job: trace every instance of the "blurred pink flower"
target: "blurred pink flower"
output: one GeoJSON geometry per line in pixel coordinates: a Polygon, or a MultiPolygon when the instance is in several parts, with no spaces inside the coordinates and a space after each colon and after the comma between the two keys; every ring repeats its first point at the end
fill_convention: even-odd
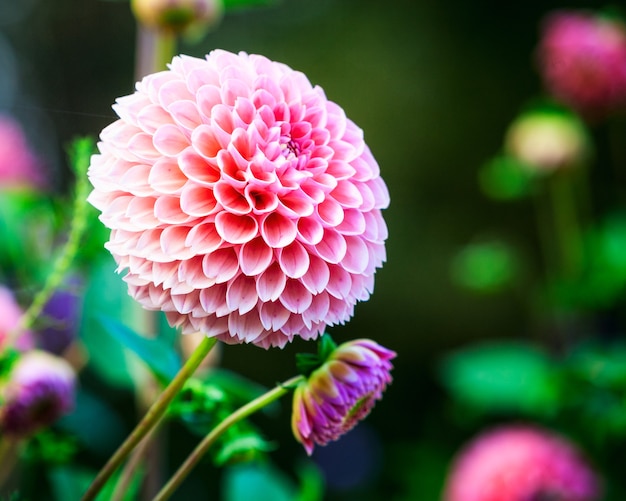
{"type": "Polygon", "coordinates": [[[315,445],[325,445],[329,442],[340,438],[369,414],[376,401],[382,398],[382,394],[386,387],[392,380],[390,373],[392,366],[390,360],[396,357],[395,353],[368,339],[361,339],[345,343],[335,348],[323,364],[312,372],[306,381],[300,384],[294,391],[292,417],[292,430],[296,439],[303,444],[307,453],[311,455],[315,445]]]}
{"type": "Polygon", "coordinates": [[[22,355],[12,370],[8,382],[2,390],[2,404],[0,408],[0,430],[7,435],[18,436],[26,436],[52,423],[72,409],[74,404],[75,373],[71,366],[64,359],[43,351],[33,350],[22,355]]]}
{"type": "Polygon", "coordinates": [[[599,499],[600,489],[598,480],[588,465],[584,462],[576,448],[566,440],[552,433],[535,427],[516,425],[497,428],[481,434],[461,451],[454,462],[446,484],[443,501],[526,501],[541,500],[568,501],[590,501],[599,499]]]}
{"type": "MultiPolygon", "coordinates": [[[[23,313],[20,307],[17,303],[11,291],[0,284],[0,352],[7,348],[6,344],[13,331],[19,327],[20,320],[23,313]]],[[[17,338],[15,344],[15,348],[22,350],[26,350],[31,349],[34,345],[33,333],[29,331],[23,331],[17,338]]]]}
{"type": "Polygon", "coordinates": [[[245,342],[265,347],[283,346],[297,334],[306,339],[317,337],[329,325],[346,322],[352,315],[356,301],[367,299],[373,290],[375,270],[384,263],[387,229],[380,211],[389,204],[389,195],[374,158],[364,141],[362,131],[302,73],[261,56],[215,50],[204,59],[182,56],[174,58],[169,70],[150,75],[137,84],[136,93],[119,99],[114,108],[121,118],[102,131],[98,154],[93,157],[89,172],[94,189],[88,200],[102,212],[101,221],[112,230],[107,246],[126,275],[130,294],[146,308],[165,311],[169,322],[187,332],[200,331],[230,344],[245,342]]]}
{"type": "Polygon", "coordinates": [[[538,51],[540,69],[547,90],[557,99],[589,118],[596,119],[617,108],[626,104],[626,30],[623,24],[618,21],[588,13],[571,11],[560,11],[552,14],[546,18],[538,51]]]}
{"type": "Polygon", "coordinates": [[[21,126],[12,117],[0,115],[0,189],[8,187],[24,187],[36,189],[41,189],[46,184],[42,171],[42,165],[30,148],[21,126]]]}

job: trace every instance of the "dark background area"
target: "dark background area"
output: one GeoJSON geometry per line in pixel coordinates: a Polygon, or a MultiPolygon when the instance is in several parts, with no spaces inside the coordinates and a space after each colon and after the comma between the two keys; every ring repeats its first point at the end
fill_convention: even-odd
{"type": "MultiPolygon", "coordinates": [[[[418,499],[436,499],[449,457],[472,428],[457,426],[465,418],[454,414],[437,382],[438,359],[449,350],[480,339],[509,337],[526,339],[534,335],[526,303],[513,293],[497,296],[476,296],[458,289],[450,279],[450,262],[460,247],[481,236],[503,235],[529,256],[529,267],[537,266],[533,207],[527,202],[501,204],[489,200],[479,191],[477,169],[501,149],[504,130],[524,105],[542,92],[533,59],[541,18],[555,8],[604,7],[601,2],[470,2],[459,0],[440,2],[349,0],[283,0],[273,7],[228,13],[219,27],[196,44],[180,43],[179,52],[200,57],[214,48],[259,53],[304,72],[365,131],[365,138],[380,165],[391,194],[391,206],[384,214],[389,227],[387,264],[377,273],[376,290],[370,301],[358,305],[354,319],[329,331],[339,341],[368,336],[397,352],[393,384],[366,422],[342,441],[317,455],[318,462],[336,473],[346,467],[366,473],[354,486],[342,491],[330,475],[328,499],[418,499]]],[[[62,148],[76,135],[94,135],[116,118],[110,107],[117,97],[133,92],[136,26],[127,2],[96,0],[0,0],[0,111],[8,111],[20,119],[34,145],[54,172],[56,190],[65,191],[72,181],[62,148]]],[[[223,351],[223,365],[268,386],[294,372],[293,353],[311,348],[298,341],[284,350],[263,351],[251,346],[228,346],[223,351]]],[[[274,455],[276,462],[290,471],[294,457],[305,455],[290,437],[287,402],[278,418],[259,421],[268,437],[276,438],[281,447],[274,455]]],[[[208,499],[208,495],[191,496],[211,480],[206,468],[195,474],[176,499],[208,499]]],[[[192,437],[177,443],[170,461],[175,466],[193,445],[192,437]]]]}

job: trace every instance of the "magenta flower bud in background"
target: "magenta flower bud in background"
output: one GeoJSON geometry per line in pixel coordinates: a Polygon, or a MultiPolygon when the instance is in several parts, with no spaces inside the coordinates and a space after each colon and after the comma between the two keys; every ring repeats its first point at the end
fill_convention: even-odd
{"type": "Polygon", "coordinates": [[[0,407],[0,428],[3,434],[19,437],[26,436],[52,423],[72,409],[74,404],[75,382],[76,377],[73,368],[64,359],[42,351],[34,350],[26,353],[17,361],[10,374],[9,379],[2,390],[2,403],[0,407]]]}
{"type": "Polygon", "coordinates": [[[41,163],[31,149],[21,126],[16,120],[6,115],[0,115],[0,189],[11,188],[26,188],[38,190],[45,187],[46,181],[42,169],[41,163]]]}
{"type": "Polygon", "coordinates": [[[462,449],[454,461],[446,483],[443,501],[520,501],[543,500],[568,501],[592,501],[601,499],[599,480],[572,443],[553,433],[536,427],[515,425],[492,429],[480,435],[462,449]]]}
{"type": "Polygon", "coordinates": [[[560,11],[549,15],[545,20],[538,49],[538,60],[541,74],[547,91],[558,100],[568,105],[588,118],[597,119],[625,105],[626,101],[626,29],[623,23],[616,20],[584,12],[560,11]]]}
{"type": "Polygon", "coordinates": [[[379,173],[379,167],[363,139],[363,133],[336,104],[328,100],[320,87],[312,85],[304,74],[261,56],[215,50],[204,59],[182,56],[174,58],[169,70],[147,76],[137,84],[136,93],[119,99],[114,107],[120,118],[102,131],[98,155],[93,156],[88,176],[95,187],[88,200],[102,212],[100,220],[112,230],[107,247],[126,274],[130,294],[147,309],[164,311],[170,323],[186,333],[199,331],[230,344],[246,342],[264,347],[283,346],[297,335],[309,340],[320,335],[326,327],[350,320],[357,302],[368,299],[373,290],[375,270],[387,259],[384,244],[388,233],[381,211],[389,205],[389,192],[379,173]]]}
{"type": "MultiPolygon", "coordinates": [[[[16,335],[15,332],[19,327],[20,322],[23,312],[16,301],[12,292],[4,286],[0,285],[0,352],[8,348],[9,338],[16,335]]],[[[31,349],[34,345],[33,334],[29,331],[23,331],[16,336],[14,348],[23,351],[31,349]]]]}
{"type": "Polygon", "coordinates": [[[334,349],[320,366],[311,372],[306,381],[297,386],[293,394],[292,430],[296,439],[303,444],[308,454],[312,454],[315,444],[324,445],[341,437],[369,414],[376,401],[382,398],[383,392],[392,380],[390,372],[393,367],[390,360],[396,357],[395,353],[368,339],[359,339],[342,344],[334,349]]]}

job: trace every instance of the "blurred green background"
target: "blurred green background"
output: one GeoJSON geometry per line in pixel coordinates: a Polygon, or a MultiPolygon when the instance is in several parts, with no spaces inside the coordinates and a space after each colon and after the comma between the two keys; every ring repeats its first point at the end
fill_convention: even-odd
{"type": "MultiPolygon", "coordinates": [[[[534,339],[542,334],[526,298],[513,289],[498,295],[475,295],[453,284],[450,267],[460,248],[472,242],[501,236],[527,258],[523,265],[530,271],[539,267],[534,208],[528,200],[505,204],[490,200],[480,191],[477,179],[478,168],[500,151],[505,128],[528,101],[542,92],[533,57],[541,18],[555,8],[604,7],[601,2],[479,1],[420,2],[412,0],[282,0],[271,6],[227,13],[220,26],[197,43],[182,42],[178,51],[199,57],[214,48],[259,53],[304,72],[365,131],[365,138],[380,165],[391,194],[391,207],[383,213],[389,227],[386,265],[377,273],[375,293],[369,302],[357,305],[355,317],[347,324],[329,330],[337,341],[367,336],[398,352],[392,386],[367,420],[343,440],[313,457],[327,473],[328,500],[437,499],[451,455],[474,430],[472,416],[458,415],[437,379],[441,357],[455,348],[489,338],[534,339]]],[[[46,158],[55,174],[56,189],[62,193],[72,183],[63,148],[76,135],[95,135],[115,117],[110,107],[116,98],[133,92],[136,26],[127,2],[99,0],[0,0],[0,109],[19,117],[36,149],[46,158]]],[[[297,342],[283,350],[264,351],[250,346],[228,346],[223,349],[223,365],[267,386],[284,379],[294,372],[293,353],[312,348],[297,342]]],[[[263,431],[281,446],[271,457],[292,476],[294,459],[305,455],[290,435],[288,401],[275,419],[260,420],[263,431]]],[[[210,499],[216,474],[205,464],[180,491],[175,499],[210,499]]],[[[608,172],[594,172],[596,189],[611,186],[606,205],[623,196],[626,183],[610,182],[608,172]]],[[[172,457],[163,461],[177,465],[195,442],[173,430],[172,457]]],[[[116,397],[122,413],[133,401],[125,392],[103,388],[116,397]]],[[[623,143],[613,147],[614,164],[625,166],[626,148],[623,143]]],[[[623,134],[626,129],[622,120],[613,131],[623,134]]],[[[617,173],[617,181],[624,181],[625,170],[617,173]]],[[[606,130],[593,132],[605,139],[606,130]]]]}

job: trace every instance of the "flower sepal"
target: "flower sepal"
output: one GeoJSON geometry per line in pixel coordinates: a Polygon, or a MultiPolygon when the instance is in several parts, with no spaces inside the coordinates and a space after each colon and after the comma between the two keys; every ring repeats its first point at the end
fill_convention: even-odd
{"type": "Polygon", "coordinates": [[[300,353],[296,354],[296,365],[299,372],[306,377],[310,376],[313,372],[324,364],[337,347],[337,345],[329,334],[324,334],[320,339],[318,343],[318,349],[317,353],[300,353]]]}

